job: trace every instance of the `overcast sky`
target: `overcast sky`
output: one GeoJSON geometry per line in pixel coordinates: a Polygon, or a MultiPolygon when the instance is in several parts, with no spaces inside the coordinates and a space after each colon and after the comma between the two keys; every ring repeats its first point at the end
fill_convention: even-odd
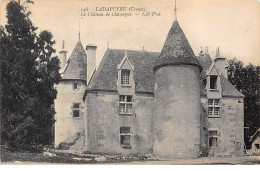
{"type": "MultiPolygon", "coordinates": [[[[97,44],[97,64],[101,60],[107,48],[107,41],[110,41],[110,48],[125,49],[142,50],[144,45],[145,50],[160,52],[173,21],[174,9],[174,0],[109,0],[98,0],[94,1],[86,0],[35,0],[35,4],[29,7],[32,13],[31,19],[38,28],[38,33],[43,30],[47,30],[53,33],[56,43],[55,47],[58,52],[61,48],[62,40],[65,40],[65,47],[68,51],[68,56],[70,55],[78,40],[79,25],[80,25],[81,41],[84,47],[88,44],[97,44]],[[87,16],[89,12],[100,12],[96,9],[102,7],[126,7],[127,11],[123,11],[127,14],[130,7],[139,8],[145,8],[146,12],[152,12],[161,13],[160,16],[142,16],[142,12],[133,12],[131,17],[115,16],[87,16]],[[80,8],[89,8],[86,16],[80,17],[80,8]]],[[[195,54],[199,53],[201,47],[208,46],[211,57],[215,57],[216,49],[219,45],[221,54],[229,59],[235,57],[247,64],[250,62],[260,66],[260,5],[259,0],[177,0],[177,16],[179,23],[191,45],[195,54]]],[[[5,6],[8,0],[1,1],[1,23],[6,22],[5,15],[5,6]]]]}

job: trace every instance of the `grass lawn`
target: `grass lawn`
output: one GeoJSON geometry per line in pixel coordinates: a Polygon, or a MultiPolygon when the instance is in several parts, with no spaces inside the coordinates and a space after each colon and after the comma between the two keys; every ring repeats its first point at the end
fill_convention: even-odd
{"type": "Polygon", "coordinates": [[[142,160],[138,159],[132,160],[115,160],[107,158],[107,160],[99,162],[93,159],[87,160],[81,158],[67,153],[56,154],[56,156],[45,156],[41,153],[23,152],[16,152],[2,151],[1,156],[1,161],[5,164],[28,164],[32,163],[33,164],[37,163],[48,164],[85,164],[91,164],[95,163],[102,164],[124,164],[147,165],[154,165],[158,164],[161,165],[185,165],[189,164],[194,165],[208,165],[208,164],[212,165],[226,164],[230,165],[235,164],[246,164],[244,165],[260,164],[260,156],[245,156],[239,157],[217,158],[210,158],[204,157],[206,158],[190,159],[185,159],[163,160],[142,160]]]}
{"type": "Polygon", "coordinates": [[[59,154],[55,156],[51,157],[49,156],[45,156],[41,153],[22,152],[12,152],[6,151],[2,153],[1,154],[1,162],[5,162],[10,163],[17,161],[24,162],[51,163],[67,163],[74,164],[93,163],[98,163],[94,160],[89,161],[81,160],[74,160],[72,155],[66,154],[59,154]]]}

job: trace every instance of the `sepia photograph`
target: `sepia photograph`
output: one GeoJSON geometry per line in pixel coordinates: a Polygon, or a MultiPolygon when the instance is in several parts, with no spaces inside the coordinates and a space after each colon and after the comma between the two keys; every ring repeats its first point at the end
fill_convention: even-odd
{"type": "Polygon", "coordinates": [[[0,84],[0,109],[1,113],[0,165],[73,165],[77,164],[92,165],[260,165],[260,0],[95,0],[1,0],[0,5],[0,84]]]}

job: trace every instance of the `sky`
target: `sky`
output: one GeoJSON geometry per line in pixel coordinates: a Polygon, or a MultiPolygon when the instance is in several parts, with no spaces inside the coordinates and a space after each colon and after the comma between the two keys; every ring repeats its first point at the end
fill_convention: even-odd
{"type": "MultiPolygon", "coordinates": [[[[29,9],[32,13],[30,17],[34,25],[38,27],[37,33],[44,30],[49,30],[53,35],[56,43],[55,47],[58,53],[61,49],[63,39],[65,42],[65,48],[68,52],[68,57],[79,40],[78,34],[80,29],[80,40],[84,47],[88,44],[93,44],[97,45],[97,64],[100,62],[107,48],[107,41],[109,41],[109,48],[114,49],[120,49],[143,50],[143,48],[147,51],[160,52],[164,44],[165,40],[174,18],[174,0],[107,0],[98,0],[94,1],[86,0],[34,0],[34,5],[30,5],[29,9]],[[115,13],[109,10],[109,16],[106,16],[107,11],[99,11],[103,9],[108,10],[109,7],[121,7],[127,11],[119,11],[116,13],[132,13],[132,16],[110,16],[115,13]],[[97,13],[105,16],[94,16],[97,13]],[[145,8],[145,11],[132,11],[135,10],[141,10],[145,8]],[[85,15],[82,9],[85,9],[85,15]]],[[[220,47],[220,54],[229,59],[236,58],[242,61],[246,64],[251,63],[255,65],[260,65],[260,4],[259,0],[177,0],[177,19],[196,55],[200,52],[201,48],[208,47],[211,58],[215,57],[217,47],[220,47]]],[[[6,14],[5,7],[9,0],[2,0],[0,10],[0,19],[1,25],[6,23],[6,14]]]]}

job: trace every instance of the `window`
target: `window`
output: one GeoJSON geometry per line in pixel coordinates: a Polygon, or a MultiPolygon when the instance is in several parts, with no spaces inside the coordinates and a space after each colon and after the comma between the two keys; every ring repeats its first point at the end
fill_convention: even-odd
{"type": "Polygon", "coordinates": [[[259,149],[259,144],[255,144],[256,149],[259,149]]]}
{"type": "Polygon", "coordinates": [[[209,131],[209,146],[210,148],[214,148],[217,147],[217,143],[218,139],[217,132],[216,130],[212,131],[209,131]]]}
{"type": "Polygon", "coordinates": [[[130,84],[129,80],[130,74],[130,70],[122,69],[121,72],[121,84],[124,85],[129,85],[130,84]]]}
{"type": "Polygon", "coordinates": [[[73,90],[78,90],[78,83],[73,83],[73,90]]]}
{"type": "Polygon", "coordinates": [[[217,89],[217,75],[211,75],[210,78],[210,89],[217,89]]]}
{"type": "Polygon", "coordinates": [[[119,98],[119,108],[120,114],[132,114],[133,100],[132,96],[128,95],[120,95],[119,98]]]}
{"type": "Polygon", "coordinates": [[[120,145],[124,148],[129,148],[127,149],[131,148],[130,137],[131,139],[130,128],[131,127],[120,127],[120,145]]]}
{"type": "Polygon", "coordinates": [[[81,132],[77,132],[77,138],[81,136],[81,132]]]}
{"type": "Polygon", "coordinates": [[[219,111],[220,107],[219,104],[219,99],[208,99],[208,116],[213,117],[219,116],[219,111]]]}
{"type": "Polygon", "coordinates": [[[80,117],[80,103],[74,103],[73,106],[73,117],[77,118],[80,117]]]}

